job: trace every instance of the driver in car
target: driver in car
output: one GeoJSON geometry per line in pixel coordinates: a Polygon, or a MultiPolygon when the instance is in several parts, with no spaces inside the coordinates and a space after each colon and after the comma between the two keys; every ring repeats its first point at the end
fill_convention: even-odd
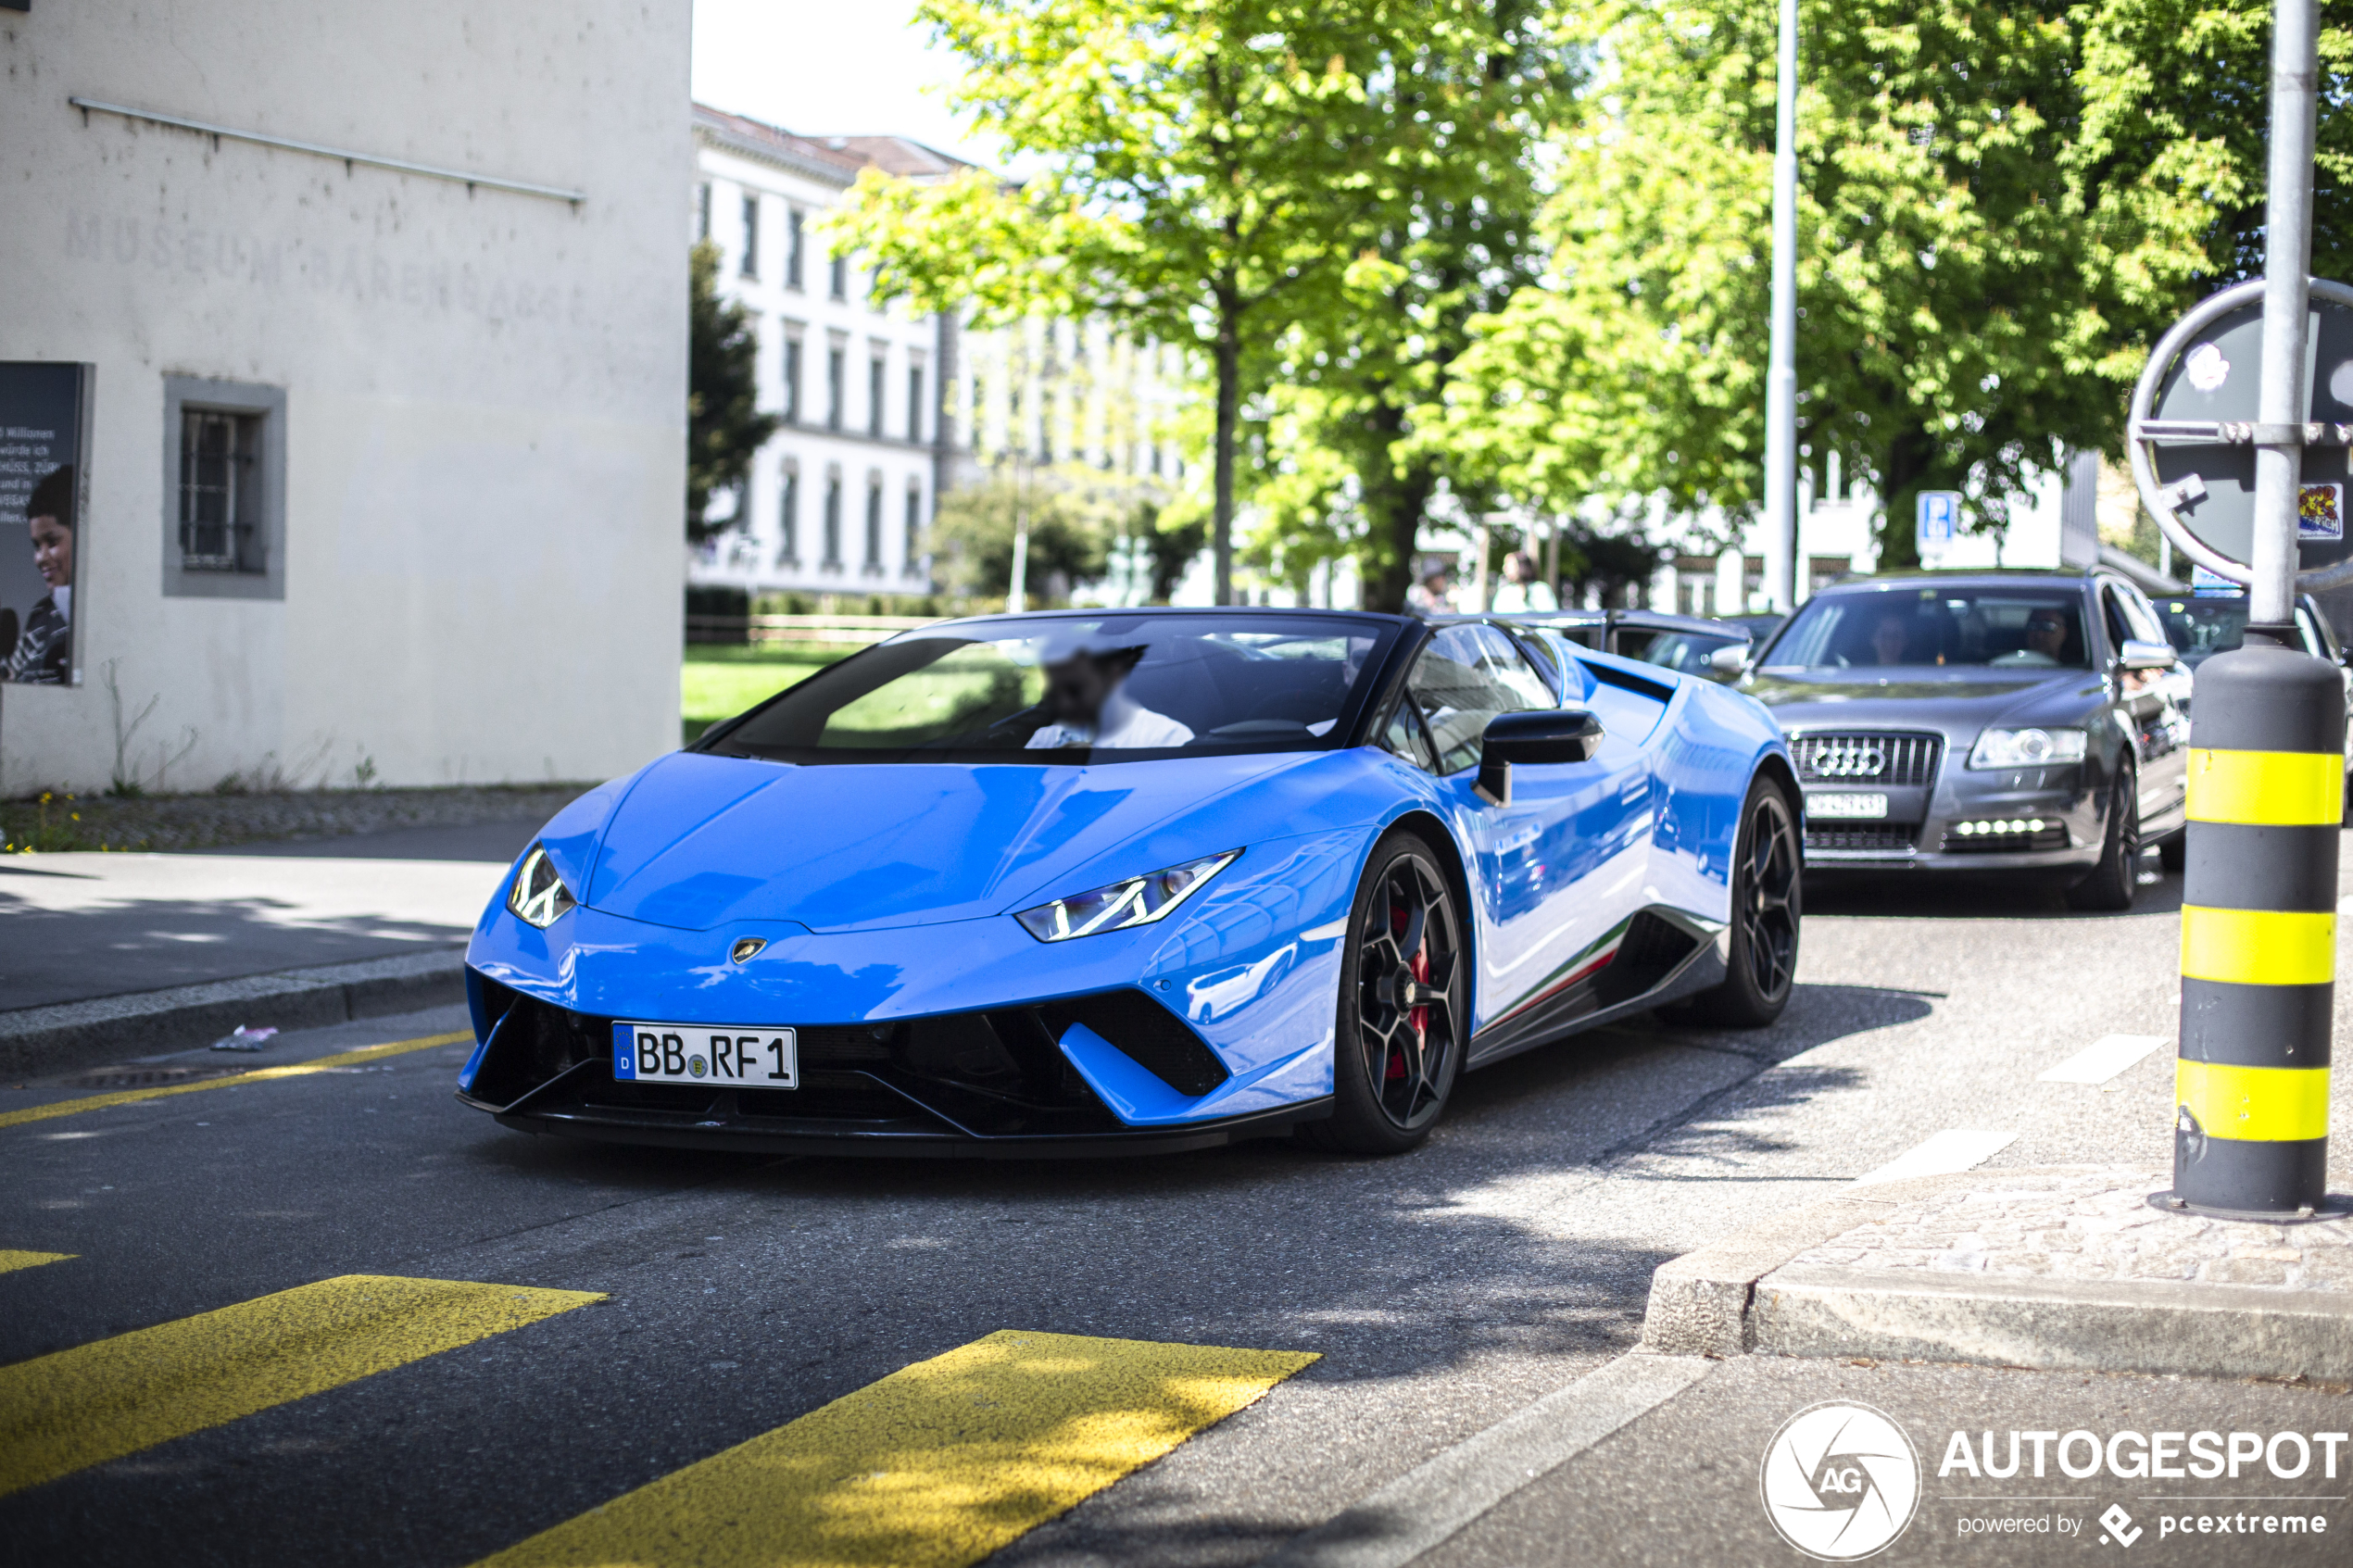
{"type": "Polygon", "coordinates": [[[1189,744],[1194,736],[1187,725],[1139,705],[1122,690],[1122,683],[1147,651],[1141,646],[1099,652],[1079,649],[1043,666],[1048,684],[1040,706],[1046,709],[1050,721],[1029,737],[1027,748],[1098,747],[1102,748],[1175,747],[1189,744]]]}
{"type": "Polygon", "coordinates": [[[2057,608],[2037,608],[2031,612],[2025,623],[2021,647],[1989,662],[1997,665],[2057,666],[2062,662],[2069,637],[2067,618],[2057,608]]]}

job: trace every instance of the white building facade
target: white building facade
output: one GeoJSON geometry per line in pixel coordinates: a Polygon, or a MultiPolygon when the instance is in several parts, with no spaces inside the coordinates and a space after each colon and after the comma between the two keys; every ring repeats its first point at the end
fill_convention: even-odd
{"type": "Polygon", "coordinates": [[[783,422],[755,459],[747,489],[736,498],[736,525],[693,553],[689,581],[767,592],[865,596],[929,593],[929,521],[956,445],[951,422],[942,418],[942,388],[956,376],[954,322],[873,301],[870,275],[814,232],[869,163],[914,178],[937,177],[964,166],[917,144],[892,137],[805,138],[753,119],[696,106],[696,233],[720,249],[722,292],[750,314],[758,344],[760,406],[783,422]]]}
{"type": "MultiPolygon", "coordinates": [[[[0,685],[0,791],[58,787],[475,783],[608,777],[676,745],[686,341],[677,194],[690,169],[687,0],[593,0],[539,12],[426,0],[393,8],[251,0],[232,8],[161,0],[137,8],[45,4],[0,13],[0,174],[8,196],[0,250],[12,304],[0,317],[0,383],[29,386],[50,366],[76,366],[85,390],[69,591],[72,669],[44,684],[0,685]]],[[[27,549],[26,497],[12,490],[0,551],[27,549]]]]}

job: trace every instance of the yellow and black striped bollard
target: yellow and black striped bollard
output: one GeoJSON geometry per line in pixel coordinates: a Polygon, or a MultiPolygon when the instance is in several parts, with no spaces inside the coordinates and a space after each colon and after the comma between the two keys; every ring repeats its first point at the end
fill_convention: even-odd
{"type": "Polygon", "coordinates": [[[2210,657],[2196,672],[2181,954],[2182,1006],[2176,1097],[2174,1185],[2168,1205],[2219,1216],[2281,1220],[2324,1208],[2339,831],[2345,807],[2345,690],[2336,669],[2300,651],[2250,640],[2246,647],[2210,657]]]}

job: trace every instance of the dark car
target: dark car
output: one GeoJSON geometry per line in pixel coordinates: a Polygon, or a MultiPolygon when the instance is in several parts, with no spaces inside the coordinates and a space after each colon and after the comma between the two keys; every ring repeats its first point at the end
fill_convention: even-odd
{"type": "MultiPolygon", "coordinates": [[[[2245,592],[2204,590],[2159,596],[2153,605],[2182,663],[2171,678],[2185,711],[2193,705],[2196,669],[2214,654],[2240,647],[2250,611],[2245,592]]],[[[2311,595],[2298,596],[2295,619],[2297,644],[2306,653],[2336,666],[2346,688],[2348,722],[2347,771],[2348,799],[2353,801],[2353,670],[2347,670],[2347,655],[2324,611],[2311,595]]]]}
{"type": "Polygon", "coordinates": [[[1774,710],[1790,742],[1806,796],[1808,871],[1900,869],[2060,873],[2077,907],[2121,910],[2133,902],[2142,847],[2159,843],[2175,864],[2185,819],[2188,721],[2168,676],[2178,659],[2156,609],[2130,581],[2107,570],[1908,573],[1831,585],[1800,608],[1764,650],[1742,685],[1774,710]]]}
{"type": "Polygon", "coordinates": [[[1717,660],[1715,657],[1726,649],[1746,650],[1752,641],[1750,631],[1737,622],[1641,609],[1533,611],[1508,617],[1516,624],[1554,629],[1577,645],[1724,684],[1737,678],[1743,664],[1736,659],[1717,660]]]}

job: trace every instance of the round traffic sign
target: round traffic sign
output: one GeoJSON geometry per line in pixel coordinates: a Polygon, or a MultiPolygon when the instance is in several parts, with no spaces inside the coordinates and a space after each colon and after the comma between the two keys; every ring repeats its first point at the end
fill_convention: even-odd
{"type": "MultiPolygon", "coordinates": [[[[2253,534],[2256,455],[2259,414],[2264,282],[2259,278],[2221,291],[2197,305],[2159,341],[2134,390],[2127,444],[2142,502],[2191,559],[2233,581],[2248,583],[2253,534]]],[[[2353,579],[2353,545],[2346,526],[2349,456],[2353,456],[2353,287],[2314,278],[2310,289],[2299,518],[2299,583],[2309,590],[2353,579]]]]}

